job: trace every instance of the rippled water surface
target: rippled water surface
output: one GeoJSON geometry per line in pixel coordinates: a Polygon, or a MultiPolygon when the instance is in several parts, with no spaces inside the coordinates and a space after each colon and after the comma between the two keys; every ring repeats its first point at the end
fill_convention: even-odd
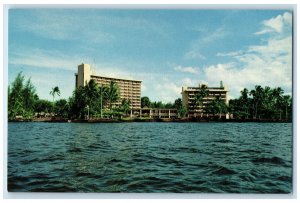
{"type": "Polygon", "coordinates": [[[96,124],[80,123],[8,123],[8,191],[103,192],[158,192],[213,193],[290,193],[292,189],[292,123],[286,123],[100,123],[96,124]]]}

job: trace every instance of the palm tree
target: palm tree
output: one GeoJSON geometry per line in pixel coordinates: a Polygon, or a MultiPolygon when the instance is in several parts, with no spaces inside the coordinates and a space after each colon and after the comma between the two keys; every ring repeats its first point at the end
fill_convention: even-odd
{"type": "Polygon", "coordinates": [[[216,97],[212,103],[215,105],[215,109],[217,109],[219,114],[219,118],[221,119],[221,116],[223,112],[224,114],[227,110],[227,107],[223,99],[222,100],[220,96],[216,96],[216,97]]]}
{"type": "Polygon", "coordinates": [[[52,113],[54,113],[54,103],[55,95],[61,96],[60,95],[60,91],[58,86],[55,86],[55,88],[54,86],[50,92],[50,95],[52,95],[53,99],[52,113]]]}
{"type": "Polygon", "coordinates": [[[249,112],[248,113],[249,107],[249,100],[248,96],[249,92],[247,88],[245,88],[239,93],[241,93],[240,100],[242,107],[243,110],[246,115],[246,118],[248,118],[249,112]]]}
{"type": "Polygon", "coordinates": [[[272,102],[273,108],[274,106],[276,110],[279,111],[279,119],[281,120],[282,118],[281,113],[282,115],[282,107],[281,109],[283,102],[283,94],[284,92],[282,88],[280,87],[276,87],[278,88],[273,89],[271,94],[272,94],[273,101],[272,102]]]}
{"type": "Polygon", "coordinates": [[[85,110],[88,104],[89,104],[88,101],[86,94],[86,90],[85,87],[81,86],[77,88],[76,88],[74,92],[73,91],[73,96],[69,99],[71,115],[76,118],[84,118],[85,114],[85,110]]]}
{"type": "Polygon", "coordinates": [[[116,83],[112,81],[111,81],[109,85],[109,90],[108,88],[107,96],[109,108],[111,111],[113,103],[118,101],[120,97],[120,94],[119,89],[116,83]]]}
{"type": "MultiPolygon", "coordinates": [[[[96,81],[92,79],[92,80],[89,81],[84,88],[85,88],[85,95],[87,98],[88,104],[87,109],[88,107],[88,111],[93,109],[94,106],[93,105],[98,97],[99,96],[98,87],[96,81]]],[[[89,118],[89,115],[88,116],[89,118]]]]}
{"type": "Polygon", "coordinates": [[[103,106],[107,103],[108,97],[108,89],[110,89],[106,86],[103,86],[102,83],[100,87],[99,87],[100,103],[100,118],[103,118],[103,106]]]}
{"type": "Polygon", "coordinates": [[[272,115],[274,115],[274,110],[275,110],[273,106],[274,104],[274,99],[273,94],[272,96],[273,91],[269,86],[265,86],[262,93],[262,102],[261,110],[264,114],[264,116],[268,118],[272,118],[272,115]]]}
{"type": "Polygon", "coordinates": [[[288,119],[288,107],[291,106],[291,101],[292,103],[291,97],[288,95],[284,95],[283,98],[282,102],[283,100],[283,106],[285,107],[286,119],[287,121],[288,119]]]}
{"type": "Polygon", "coordinates": [[[258,86],[255,86],[255,90],[252,90],[250,91],[250,95],[254,96],[253,97],[253,102],[255,103],[253,103],[255,111],[254,116],[255,120],[257,118],[258,112],[258,108],[260,104],[261,106],[263,94],[263,89],[260,85],[256,85],[258,86]]]}
{"type": "Polygon", "coordinates": [[[201,85],[200,89],[198,90],[200,91],[195,94],[194,105],[193,104],[194,112],[197,107],[198,109],[198,106],[201,106],[202,109],[203,102],[205,97],[207,97],[209,93],[209,91],[206,85],[201,85]]]}
{"type": "Polygon", "coordinates": [[[121,104],[121,108],[123,111],[124,114],[125,112],[126,116],[128,111],[129,111],[131,103],[130,101],[131,100],[123,99],[121,104]]]}

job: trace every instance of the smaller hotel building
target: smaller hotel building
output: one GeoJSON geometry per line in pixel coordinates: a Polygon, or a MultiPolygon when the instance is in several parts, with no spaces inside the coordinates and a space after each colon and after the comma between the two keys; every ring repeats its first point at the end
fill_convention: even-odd
{"type": "Polygon", "coordinates": [[[207,87],[208,91],[208,96],[203,99],[203,105],[201,106],[197,106],[195,109],[193,105],[194,105],[195,95],[200,91],[200,87],[203,85],[208,86],[204,84],[199,84],[199,86],[197,87],[182,87],[182,93],[181,91],[182,97],[182,101],[183,105],[187,108],[188,112],[188,117],[203,117],[203,108],[210,102],[215,99],[216,96],[220,96],[221,99],[227,104],[228,104],[228,90],[220,81],[220,87],[207,87]]]}
{"type": "Polygon", "coordinates": [[[123,99],[130,100],[131,104],[131,108],[136,109],[140,109],[141,107],[141,81],[137,80],[132,80],[116,78],[107,77],[95,75],[92,74],[91,68],[89,64],[80,64],[82,65],[78,65],[78,71],[75,75],[76,88],[83,86],[87,83],[92,79],[94,79],[98,85],[109,85],[111,81],[112,82],[115,82],[119,88],[120,92],[120,100],[117,102],[113,104],[116,106],[120,106],[123,99]]]}

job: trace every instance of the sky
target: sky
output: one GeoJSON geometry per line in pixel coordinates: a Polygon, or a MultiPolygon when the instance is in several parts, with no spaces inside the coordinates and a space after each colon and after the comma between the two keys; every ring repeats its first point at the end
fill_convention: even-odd
{"type": "Polygon", "coordinates": [[[11,84],[18,73],[22,72],[26,79],[30,78],[41,99],[53,99],[49,93],[54,86],[59,86],[61,93],[60,98],[67,98],[71,96],[75,88],[75,74],[79,64],[84,63],[91,64],[94,74],[142,81],[142,96],[148,96],[153,101],[174,102],[174,100],[181,97],[181,90],[183,86],[197,86],[202,83],[211,86],[219,86],[221,80],[229,90],[229,98],[237,98],[243,88],[253,89],[255,85],[269,86],[273,88],[279,86],[283,88],[286,94],[291,94],[292,90],[292,11],[286,10],[242,10],[168,9],[149,10],[143,9],[60,9],[56,8],[30,9],[10,9],[8,21],[8,83],[11,84]]]}

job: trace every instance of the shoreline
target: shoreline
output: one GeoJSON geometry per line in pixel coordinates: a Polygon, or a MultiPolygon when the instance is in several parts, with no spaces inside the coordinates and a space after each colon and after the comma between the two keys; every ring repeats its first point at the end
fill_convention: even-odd
{"type": "Polygon", "coordinates": [[[143,118],[121,119],[92,119],[88,120],[84,119],[75,119],[51,118],[35,118],[33,119],[20,119],[8,120],[8,122],[38,122],[59,123],[121,123],[142,122],[168,122],[185,123],[189,122],[194,123],[207,123],[211,122],[216,123],[224,123],[228,122],[243,123],[257,122],[258,123],[292,123],[292,121],[290,120],[283,120],[261,119],[245,119],[241,120],[235,119],[210,119],[188,118],[180,119],[158,118],[143,118]]]}

